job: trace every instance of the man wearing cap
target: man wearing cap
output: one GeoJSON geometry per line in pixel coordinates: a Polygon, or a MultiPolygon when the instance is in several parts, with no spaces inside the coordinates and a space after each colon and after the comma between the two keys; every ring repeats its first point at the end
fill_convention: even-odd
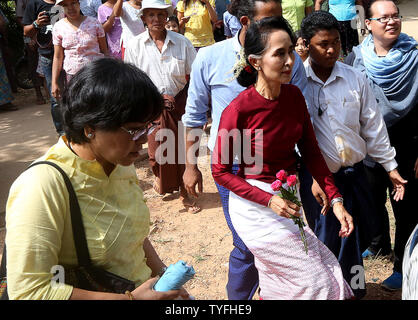
{"type": "Polygon", "coordinates": [[[167,18],[172,15],[173,9],[170,1],[158,0],[143,0],[141,9],[139,13],[147,30],[132,39],[127,43],[124,61],[132,63],[142,70],[147,73],[164,98],[165,108],[160,118],[156,122],[158,127],[148,137],[148,151],[150,164],[155,177],[154,190],[160,194],[170,193],[180,190],[180,198],[188,212],[195,213],[201,210],[189,197],[183,185],[182,177],[185,169],[185,164],[179,164],[178,140],[178,123],[184,113],[187,96],[188,82],[192,64],[196,55],[196,51],[190,41],[181,34],[165,29],[167,18]],[[167,157],[168,163],[161,162],[163,153],[158,151],[164,148],[157,149],[164,143],[169,147],[176,146],[168,151],[167,157]],[[162,131],[157,135],[160,129],[170,129],[162,131]]]}

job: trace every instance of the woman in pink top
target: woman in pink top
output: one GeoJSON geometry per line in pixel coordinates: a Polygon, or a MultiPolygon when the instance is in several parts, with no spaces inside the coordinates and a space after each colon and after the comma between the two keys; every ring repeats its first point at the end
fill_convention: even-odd
{"type": "Polygon", "coordinates": [[[122,27],[120,18],[116,14],[117,10],[118,12],[123,3],[122,1],[112,0],[106,0],[98,9],[98,21],[102,24],[104,29],[106,33],[107,44],[109,49],[109,54],[110,56],[118,59],[122,59],[122,51],[120,43],[121,38],[122,34],[122,27]]]}
{"type": "Polygon", "coordinates": [[[107,55],[107,47],[105,35],[102,25],[95,19],[91,17],[81,15],[79,0],[58,0],[55,4],[63,6],[66,17],[55,24],[53,28],[54,60],[53,58],[52,76],[51,93],[56,99],[60,98],[59,75],[62,69],[66,72],[67,78],[67,82],[80,69],[89,62],[107,55]]]}
{"type": "Polygon", "coordinates": [[[254,256],[254,260],[259,276],[260,295],[261,299],[310,300],[328,300],[347,299],[352,297],[352,291],[344,278],[338,261],[331,251],[322,243],[308,227],[304,228],[309,251],[305,252],[298,228],[290,218],[301,215],[300,207],[290,201],[283,199],[271,188],[271,183],[276,180],[276,173],[282,169],[296,174],[296,164],[295,145],[297,144],[305,163],[309,166],[309,170],[322,188],[333,205],[335,215],[341,224],[341,229],[334,231],[343,237],[349,236],[353,230],[352,218],[344,208],[341,202],[331,201],[341,197],[323,158],[317,143],[303,95],[298,88],[289,83],[294,62],[294,48],[295,40],[290,27],[284,18],[275,16],[252,23],[246,33],[244,53],[239,53],[242,58],[236,71],[238,83],[248,88],[235,98],[222,113],[216,143],[212,157],[212,173],[215,181],[229,190],[229,214],[234,229],[254,256]],[[240,160],[238,173],[234,176],[232,169],[234,159],[240,160]]]}

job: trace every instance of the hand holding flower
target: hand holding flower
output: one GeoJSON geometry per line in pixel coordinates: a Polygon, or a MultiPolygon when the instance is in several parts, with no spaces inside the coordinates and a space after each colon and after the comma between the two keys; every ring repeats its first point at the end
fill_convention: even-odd
{"type": "Polygon", "coordinates": [[[299,213],[300,207],[298,206],[294,203],[288,200],[281,198],[280,196],[274,195],[271,200],[269,206],[272,210],[280,216],[287,218],[291,218],[291,215],[298,217],[302,215],[299,213]]]}
{"type": "Polygon", "coordinates": [[[276,175],[277,180],[272,183],[271,187],[273,191],[280,191],[279,196],[274,195],[271,199],[269,203],[270,208],[279,215],[283,217],[292,219],[294,223],[298,226],[301,237],[305,250],[306,254],[308,254],[308,248],[307,241],[304,229],[305,224],[304,224],[302,216],[299,212],[301,204],[297,196],[297,190],[296,186],[297,182],[297,178],[296,175],[292,175],[288,176],[285,170],[280,170],[276,175]],[[282,187],[285,183],[288,187],[282,187]]]}

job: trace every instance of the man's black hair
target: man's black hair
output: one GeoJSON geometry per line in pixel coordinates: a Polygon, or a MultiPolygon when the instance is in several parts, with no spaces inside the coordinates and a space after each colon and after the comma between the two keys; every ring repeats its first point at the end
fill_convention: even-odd
{"type": "Polygon", "coordinates": [[[68,140],[75,143],[89,142],[84,133],[84,127],[109,131],[116,130],[124,124],[130,122],[146,123],[155,120],[161,113],[163,109],[163,100],[158,90],[147,75],[135,66],[112,58],[103,58],[94,61],[83,67],[70,81],[67,88],[63,94],[62,105],[63,126],[68,140]]]}
{"type": "Polygon", "coordinates": [[[399,15],[399,8],[393,0],[369,0],[367,7],[365,9],[365,17],[366,19],[370,19],[372,16],[371,7],[375,2],[382,1],[390,1],[394,3],[397,9],[399,15]]]}
{"type": "Polygon", "coordinates": [[[253,19],[255,15],[255,3],[258,2],[265,2],[263,3],[275,2],[281,4],[282,0],[232,0],[229,7],[229,13],[230,13],[235,16],[239,19],[243,16],[248,16],[250,20],[254,20],[253,19]]]}
{"type": "Polygon", "coordinates": [[[172,21],[176,23],[178,25],[179,25],[179,21],[177,17],[174,15],[170,16],[169,16],[167,20],[167,22],[172,21]]]}
{"type": "Polygon", "coordinates": [[[309,44],[311,39],[318,31],[323,30],[332,30],[334,29],[340,32],[340,28],[337,20],[331,13],[324,11],[315,11],[303,19],[301,25],[301,35],[303,39],[305,39],[307,44],[309,44]]]}

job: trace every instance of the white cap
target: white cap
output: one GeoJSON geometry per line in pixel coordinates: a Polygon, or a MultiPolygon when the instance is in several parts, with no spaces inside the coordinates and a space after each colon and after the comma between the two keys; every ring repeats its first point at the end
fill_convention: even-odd
{"type": "Polygon", "coordinates": [[[168,13],[168,16],[171,16],[173,13],[173,8],[171,2],[171,0],[143,0],[141,8],[139,12],[139,16],[143,16],[143,10],[148,9],[166,9],[168,13]]]}

